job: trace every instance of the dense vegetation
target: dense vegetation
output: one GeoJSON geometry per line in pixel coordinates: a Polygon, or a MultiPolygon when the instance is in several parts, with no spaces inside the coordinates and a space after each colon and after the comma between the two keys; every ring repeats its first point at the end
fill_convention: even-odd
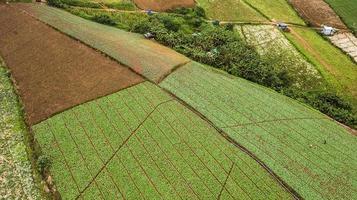
{"type": "MultiPolygon", "coordinates": [[[[341,122],[353,127],[357,127],[357,117],[353,107],[348,101],[337,95],[335,91],[327,86],[319,86],[309,91],[299,88],[293,85],[294,77],[286,70],[282,67],[277,66],[274,60],[279,58],[268,56],[260,56],[254,48],[241,39],[238,33],[234,31],[231,24],[220,26],[216,23],[208,23],[205,19],[205,13],[203,9],[199,7],[187,9],[183,8],[174,10],[168,13],[160,13],[148,15],[141,13],[109,12],[97,10],[83,9],[67,7],[66,10],[72,13],[91,20],[125,29],[125,30],[142,34],[151,32],[154,36],[155,40],[189,57],[194,60],[223,70],[233,75],[238,76],[271,88],[310,105],[341,122]]],[[[50,0],[53,1],[61,1],[59,0],[50,0]]]]}

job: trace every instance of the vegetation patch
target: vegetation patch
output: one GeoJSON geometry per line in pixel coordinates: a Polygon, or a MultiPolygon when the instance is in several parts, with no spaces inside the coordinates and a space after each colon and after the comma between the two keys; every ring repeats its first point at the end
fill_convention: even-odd
{"type": "Polygon", "coordinates": [[[272,176],[268,173],[253,159],[223,138],[215,129],[153,84],[146,82],[111,95],[89,102],[66,111],[34,126],[35,136],[42,148],[42,152],[50,158],[52,162],[51,171],[63,199],[73,199],[77,197],[87,199],[100,198],[106,199],[214,199],[221,195],[226,198],[238,199],[275,198],[289,199],[293,198],[276,181],[272,176]]]}
{"type": "Polygon", "coordinates": [[[177,70],[163,81],[160,85],[170,91],[193,107],[209,119],[213,124],[221,129],[259,158],[289,185],[293,188],[305,199],[339,199],[343,198],[350,199],[356,198],[355,186],[357,158],[355,154],[357,143],[357,138],[335,122],[313,109],[275,92],[240,78],[234,77],[223,72],[193,62],[177,70]]]}
{"type": "Polygon", "coordinates": [[[206,10],[208,18],[215,19],[225,21],[230,21],[251,22],[263,22],[268,20],[265,18],[259,13],[249,6],[242,0],[197,0],[199,6],[200,6],[206,10]]]}
{"type": "Polygon", "coordinates": [[[133,0],[138,7],[144,10],[164,11],[182,7],[185,8],[190,7],[194,7],[195,3],[195,1],[193,0],[168,0],[170,1],[164,0],[140,0],[133,0]]]}
{"type": "Polygon", "coordinates": [[[10,73],[5,68],[0,58],[0,136],[0,197],[6,199],[41,199],[41,197],[38,186],[35,182],[33,176],[33,172],[30,161],[28,157],[25,134],[28,134],[27,129],[22,116],[22,109],[15,92],[10,79],[10,73]]]}
{"type": "Polygon", "coordinates": [[[357,23],[356,16],[357,4],[357,0],[342,1],[340,0],[326,0],[326,1],[335,11],[342,19],[345,23],[354,33],[356,36],[357,30],[357,23]]]}
{"type": "Polygon", "coordinates": [[[286,0],[276,0],[272,1],[260,0],[244,0],[244,1],[270,19],[270,20],[280,22],[292,23],[297,24],[304,25],[304,22],[290,6],[286,0]]]}

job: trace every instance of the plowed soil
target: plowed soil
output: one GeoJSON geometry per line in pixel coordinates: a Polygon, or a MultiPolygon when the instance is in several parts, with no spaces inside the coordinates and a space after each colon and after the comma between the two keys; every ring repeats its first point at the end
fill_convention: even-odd
{"type": "Polygon", "coordinates": [[[134,0],[135,4],[141,9],[147,10],[150,9],[156,11],[163,11],[181,7],[192,7],[195,5],[195,1],[193,0],[134,0]]]}
{"type": "Polygon", "coordinates": [[[141,77],[98,52],[34,19],[25,13],[6,5],[0,5],[0,56],[3,57],[11,71],[17,85],[22,100],[24,104],[28,123],[35,124],[61,111],[82,103],[117,91],[143,81],[141,77]]]}
{"type": "Polygon", "coordinates": [[[302,17],[314,26],[317,26],[326,25],[341,29],[346,29],[346,27],[339,17],[337,15],[331,8],[324,0],[289,0],[290,2],[294,7],[300,15],[302,17]]]}

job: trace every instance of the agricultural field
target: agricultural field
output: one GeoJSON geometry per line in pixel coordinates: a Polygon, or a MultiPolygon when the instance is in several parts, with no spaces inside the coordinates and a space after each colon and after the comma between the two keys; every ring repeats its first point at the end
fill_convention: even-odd
{"type": "Polygon", "coordinates": [[[304,28],[300,28],[294,27],[291,33],[285,34],[290,41],[316,66],[323,76],[331,86],[335,88],[342,94],[347,98],[350,98],[354,105],[357,105],[357,89],[355,86],[357,79],[357,70],[356,65],[348,56],[341,52],[341,50],[335,47],[313,30],[308,29],[304,28]]]}
{"type": "Polygon", "coordinates": [[[120,62],[120,63],[129,67],[136,72],[155,82],[159,81],[168,74],[176,67],[188,62],[190,60],[182,55],[168,48],[146,39],[141,35],[127,32],[114,27],[112,27],[89,21],[59,9],[51,7],[35,4],[18,4],[16,5],[12,5],[12,7],[23,9],[40,20],[61,31],[77,39],[102,52],[120,62]]]}
{"type": "Polygon", "coordinates": [[[276,27],[271,25],[245,25],[236,28],[249,44],[254,46],[262,56],[266,56],[270,58],[271,62],[275,62],[274,66],[281,68],[280,70],[285,70],[289,72],[293,77],[294,87],[305,90],[306,89],[311,89],[320,87],[324,84],[322,78],[320,74],[313,65],[306,61],[305,57],[299,52],[296,49],[276,27]]]}
{"type": "Polygon", "coordinates": [[[335,11],[342,19],[344,22],[355,34],[356,36],[357,30],[357,19],[356,21],[357,0],[350,0],[346,1],[336,0],[325,0],[335,11]]]}
{"type": "Polygon", "coordinates": [[[138,7],[142,9],[146,10],[150,9],[156,11],[162,11],[171,10],[176,8],[185,7],[194,7],[195,5],[195,0],[133,0],[138,7]]]}
{"type": "Polygon", "coordinates": [[[229,21],[252,22],[264,22],[268,20],[265,18],[249,6],[242,0],[197,0],[198,5],[205,9],[207,16],[212,19],[216,19],[225,21],[229,21]]]}
{"type": "Polygon", "coordinates": [[[23,121],[21,107],[18,101],[18,98],[15,92],[9,77],[9,72],[4,67],[2,60],[0,58],[0,136],[0,199],[41,199],[40,193],[34,180],[32,173],[32,169],[30,161],[28,157],[25,135],[27,134],[27,129],[23,121]]]}
{"type": "Polygon", "coordinates": [[[356,184],[357,173],[355,173],[357,164],[357,157],[355,153],[357,149],[357,138],[339,125],[320,113],[306,106],[270,90],[242,79],[237,78],[200,64],[193,62],[177,70],[162,82],[159,85],[173,93],[209,119],[212,123],[254,154],[259,158],[299,194],[305,199],[357,199],[356,184]]]}
{"type": "Polygon", "coordinates": [[[56,185],[61,194],[63,199],[95,199],[99,197],[105,199],[249,199],[291,199],[292,195],[280,186],[274,178],[253,159],[245,153],[222,137],[219,133],[203,120],[163,91],[158,87],[148,82],[140,84],[70,109],[32,127],[35,137],[42,149],[43,154],[48,156],[54,161],[51,169],[56,185]]]}
{"type": "Polygon", "coordinates": [[[286,0],[276,0],[272,1],[260,0],[243,0],[246,2],[271,20],[274,21],[298,24],[302,25],[306,24],[303,21],[289,4],[286,0]]]}
{"type": "Polygon", "coordinates": [[[21,97],[24,104],[27,115],[27,120],[29,124],[34,124],[47,118],[56,113],[82,103],[117,91],[143,81],[141,77],[125,67],[106,57],[81,43],[76,41],[21,12],[20,10],[12,9],[7,7],[0,10],[0,18],[6,17],[6,20],[0,20],[0,52],[10,68],[18,86],[21,97]]]}
{"type": "Polygon", "coordinates": [[[330,26],[341,29],[345,29],[347,28],[341,20],[331,8],[324,0],[288,0],[297,11],[301,17],[307,21],[313,26],[321,27],[319,26],[324,25],[330,26]]]}
{"type": "Polygon", "coordinates": [[[109,9],[126,10],[133,11],[138,10],[133,2],[134,1],[128,0],[61,0],[61,2],[71,6],[77,7],[96,8],[109,9]]]}
{"type": "Polygon", "coordinates": [[[329,37],[332,43],[341,49],[353,58],[356,63],[357,63],[357,38],[351,33],[338,33],[333,36],[329,37]]]}

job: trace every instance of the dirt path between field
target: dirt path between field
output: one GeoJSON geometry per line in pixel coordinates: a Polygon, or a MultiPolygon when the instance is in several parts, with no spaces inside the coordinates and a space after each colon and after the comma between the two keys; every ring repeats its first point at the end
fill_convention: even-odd
{"type": "Polygon", "coordinates": [[[107,95],[136,84],[142,82],[143,78],[133,72],[128,68],[120,65],[116,62],[106,57],[102,54],[83,44],[61,33],[29,16],[20,10],[6,5],[0,5],[0,53],[11,71],[17,85],[19,93],[24,104],[27,121],[30,125],[35,124],[57,113],[82,103],[107,95]]]}

